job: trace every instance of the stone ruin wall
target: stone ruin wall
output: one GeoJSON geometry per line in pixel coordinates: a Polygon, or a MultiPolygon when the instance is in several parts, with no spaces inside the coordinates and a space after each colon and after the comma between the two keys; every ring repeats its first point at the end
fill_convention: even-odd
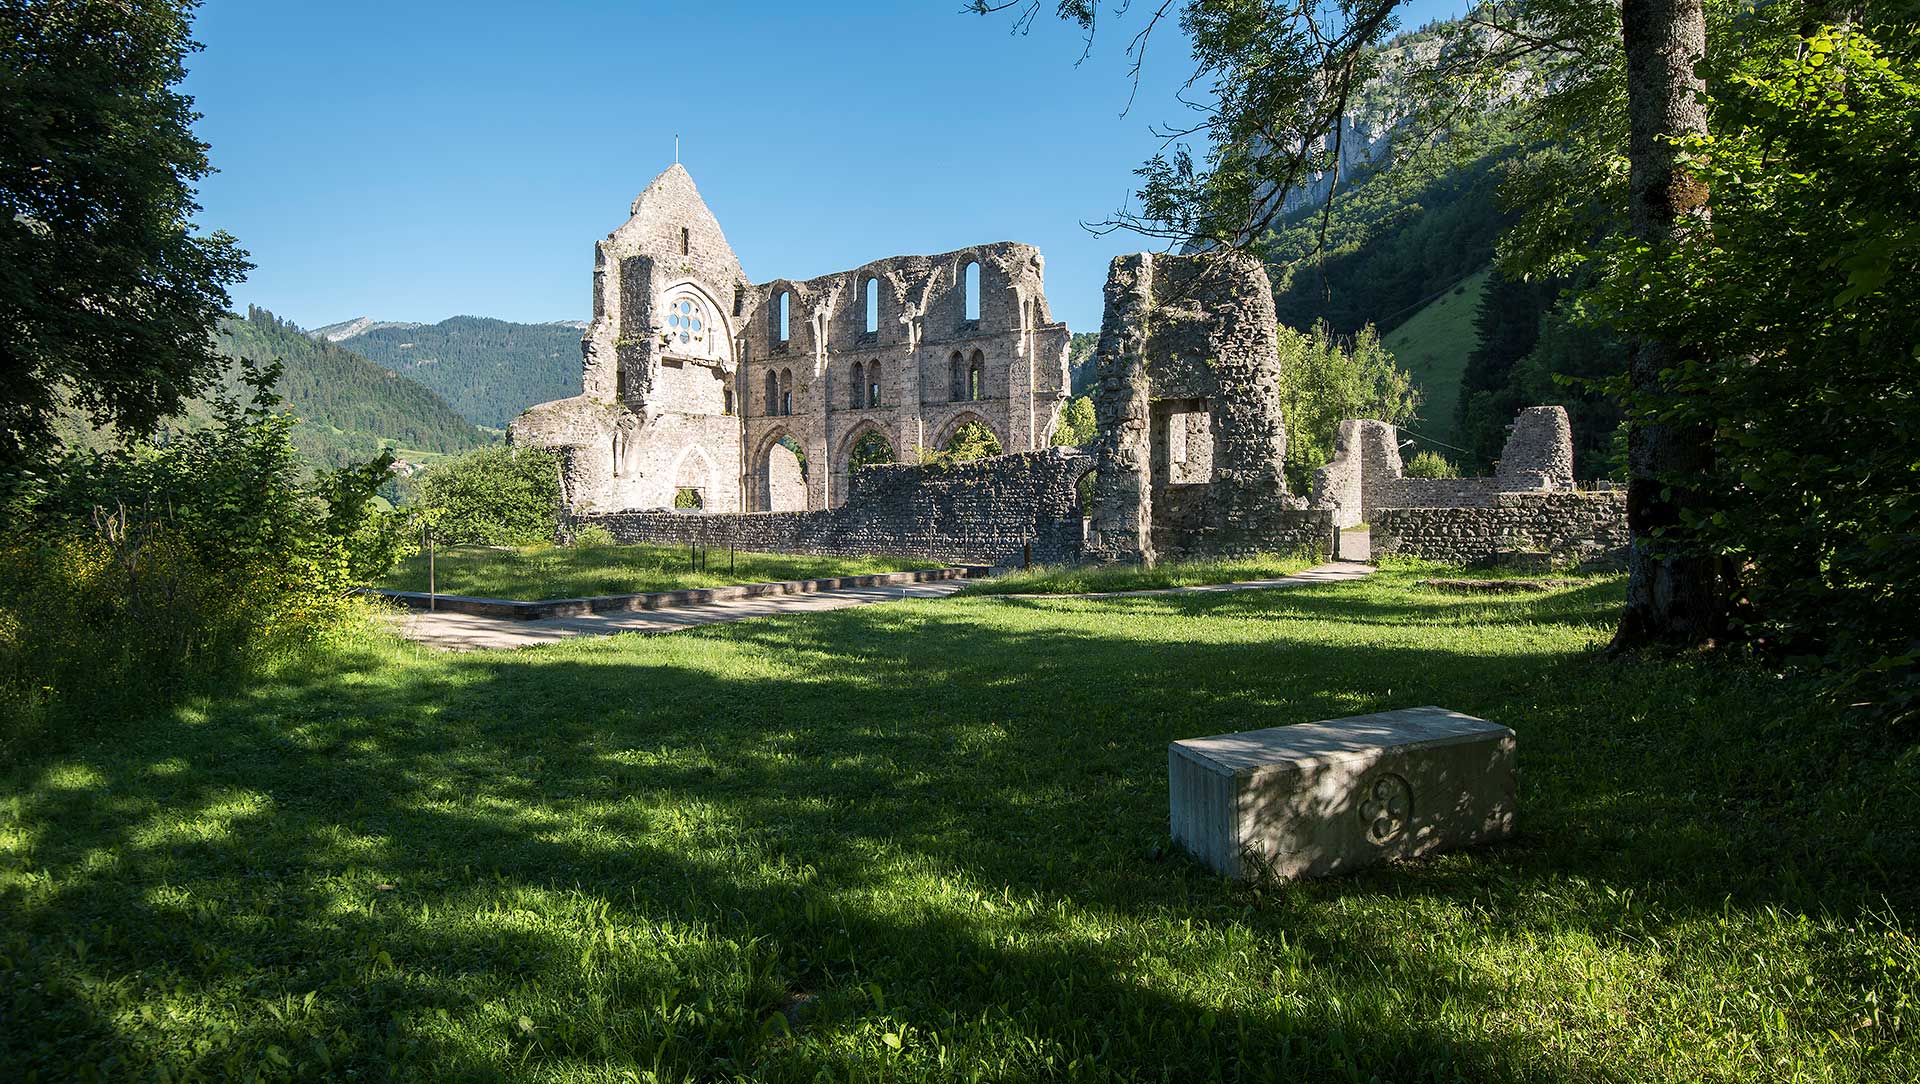
{"type": "Polygon", "coordinates": [[[1377,556],[1405,555],[1452,564],[1486,564],[1520,553],[1547,553],[1555,562],[1589,565],[1613,564],[1623,558],[1628,540],[1623,493],[1575,490],[1570,422],[1563,406],[1543,406],[1524,409],[1517,417],[1493,477],[1449,479],[1405,478],[1394,425],[1372,420],[1343,420],[1337,433],[1334,458],[1316,473],[1312,506],[1330,511],[1340,528],[1370,522],[1372,553],[1377,556]]]}
{"type": "Polygon", "coordinates": [[[912,462],[919,447],[940,447],[967,421],[986,425],[1009,453],[1047,447],[1067,392],[1068,329],[1054,320],[1045,296],[1041,255],[1033,246],[1004,241],[932,256],[898,256],[806,281],[751,282],[684,168],[676,165],[655,178],[633,202],[629,220],[596,245],[592,321],[583,339],[583,394],[531,408],[512,424],[511,439],[561,453],[566,507],[575,512],[670,507],[681,487],[696,489],[710,511],[828,508],[844,500],[851,487],[848,462],[855,445],[870,431],[885,436],[897,462],[912,462]],[[674,322],[679,301],[689,300],[700,323],[690,342],[674,322]],[[968,318],[966,271],[977,266],[976,317],[968,318]],[[876,290],[877,320],[868,328],[868,283],[876,290]],[[956,358],[962,376],[979,366],[979,383],[954,381],[956,358]]]}
{"type": "Polygon", "coordinates": [[[836,508],[806,511],[735,513],[648,511],[587,514],[571,517],[576,525],[599,524],[619,541],[672,545],[734,546],[746,550],[838,556],[899,556],[963,563],[1018,565],[1025,559],[1028,545],[1035,564],[1066,564],[1080,559],[1083,524],[1076,484],[1093,465],[1093,458],[1072,448],[998,456],[944,468],[913,465],[872,466],[855,471],[848,499],[836,508]]]}
{"type": "Polygon", "coordinates": [[[1280,411],[1277,323],[1267,271],[1256,259],[1228,254],[1177,255],[1142,253],[1116,258],[1110,266],[1094,393],[1099,429],[1087,556],[1100,561],[1147,561],[1274,551],[1332,551],[1332,515],[1288,495],[1283,476],[1287,437],[1280,411]]]}
{"type": "Polygon", "coordinates": [[[1489,504],[1467,507],[1422,507],[1386,509],[1378,513],[1370,528],[1373,551],[1378,556],[1410,556],[1443,563],[1470,566],[1503,563],[1530,554],[1544,553],[1553,564],[1597,568],[1623,568],[1630,540],[1624,490],[1498,493],[1489,504]]]}

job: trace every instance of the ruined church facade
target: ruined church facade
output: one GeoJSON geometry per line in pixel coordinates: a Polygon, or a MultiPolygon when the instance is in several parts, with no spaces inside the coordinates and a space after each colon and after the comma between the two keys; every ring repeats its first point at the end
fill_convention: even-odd
{"type": "Polygon", "coordinates": [[[1044,293],[1042,257],[1034,246],[1003,241],[932,256],[897,256],[819,278],[752,283],[683,166],[676,164],[651,182],[633,203],[629,220],[596,245],[592,321],[583,338],[583,393],[528,409],[511,425],[514,443],[555,449],[561,456],[566,506],[578,513],[693,506],[719,512],[827,509],[845,501],[856,449],[901,463],[915,461],[919,450],[943,448],[969,422],[989,430],[1005,453],[1047,448],[1067,389],[1068,329],[1053,319],[1044,293]]]}

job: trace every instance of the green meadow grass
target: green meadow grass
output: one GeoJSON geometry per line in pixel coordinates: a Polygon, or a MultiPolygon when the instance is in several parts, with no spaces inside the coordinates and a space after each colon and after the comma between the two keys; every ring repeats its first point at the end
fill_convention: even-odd
{"type": "MultiPolygon", "coordinates": [[[[695,569],[687,547],[636,545],[606,545],[498,547],[463,546],[438,549],[434,559],[435,585],[439,593],[534,601],[547,599],[642,593],[748,583],[851,576],[939,567],[937,563],[903,558],[872,557],[856,558],[738,552],[731,555],[723,546],[707,549],[704,569],[695,569]]],[[[424,554],[406,559],[379,586],[388,590],[428,591],[428,559],[424,554]]]]}
{"type": "MultiPolygon", "coordinates": [[[[1382,338],[1383,344],[1424,395],[1416,424],[1419,430],[1441,441],[1453,441],[1460,388],[1468,357],[1479,343],[1474,322],[1489,272],[1482,270],[1427,305],[1382,338]]],[[[1436,450],[1453,459],[1456,453],[1446,448],[1436,450]]]]}
{"type": "Polygon", "coordinates": [[[1835,717],[1796,686],[1726,660],[1619,663],[1599,657],[1620,599],[1617,578],[1531,596],[1448,595],[1389,571],[1363,583],[1119,600],[951,598],[751,621],[658,637],[589,638],[517,652],[440,653],[366,634],[305,670],[178,712],[103,726],[99,740],[0,769],[0,1063],[8,1080],[764,1080],[1913,1081],[1919,1073],[1920,762],[1866,721],[1835,717]],[[1509,843],[1331,880],[1266,887],[1223,882],[1170,847],[1165,820],[1168,740],[1431,702],[1494,719],[1519,732],[1520,837],[1509,843]]]}
{"type": "Polygon", "coordinates": [[[1322,563],[1315,558],[1274,554],[1261,554],[1246,557],[1164,562],[1150,567],[1127,564],[1043,566],[1008,573],[968,585],[961,594],[1042,594],[1055,595],[1155,589],[1228,583],[1276,578],[1295,573],[1322,563]]]}

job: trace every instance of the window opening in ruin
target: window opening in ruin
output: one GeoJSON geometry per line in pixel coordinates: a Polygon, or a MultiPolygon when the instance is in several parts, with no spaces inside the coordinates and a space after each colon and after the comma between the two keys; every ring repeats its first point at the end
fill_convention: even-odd
{"type": "Polygon", "coordinates": [[[681,253],[685,255],[690,253],[690,229],[684,226],[681,230],[681,253]]]}
{"type": "Polygon", "coordinates": [[[956,351],[950,357],[950,390],[949,397],[951,401],[962,401],[966,398],[965,389],[964,359],[960,352],[956,351]]]}
{"type": "Polygon", "coordinates": [[[1156,484],[1181,485],[1205,484],[1214,480],[1213,439],[1211,417],[1206,399],[1153,402],[1150,407],[1151,469],[1156,484]]]}
{"type": "Polygon", "coordinates": [[[1002,451],[1002,446],[997,436],[982,422],[971,419],[959,425],[942,449],[956,460],[965,461],[1000,455],[1002,451]]]}
{"type": "Polygon", "coordinates": [[[673,507],[677,510],[697,510],[704,508],[704,500],[701,490],[696,487],[681,486],[676,489],[673,507]]]}
{"type": "Polygon", "coordinates": [[[733,314],[736,318],[744,314],[745,293],[743,288],[737,285],[734,291],[733,310],[733,314]]]}
{"type": "Polygon", "coordinates": [[[780,413],[784,416],[790,416],[793,411],[793,398],[791,370],[782,369],[779,380],[781,409],[780,413]]]}
{"type": "Polygon", "coordinates": [[[964,320],[973,321],[980,319],[980,267],[977,261],[971,261],[966,266],[964,273],[964,285],[965,299],[964,320]]]}
{"type": "Polygon", "coordinates": [[[778,414],[779,391],[777,375],[770,369],[765,376],[765,384],[764,412],[768,417],[778,414]]]}
{"type": "Polygon", "coordinates": [[[894,463],[896,458],[891,442],[879,430],[868,430],[853,446],[850,452],[848,467],[850,473],[862,467],[876,465],[894,463]]]}
{"type": "Polygon", "coordinates": [[[863,405],[864,386],[865,382],[863,362],[855,361],[852,366],[849,387],[849,407],[857,409],[863,405]]]}
{"type": "Polygon", "coordinates": [[[866,282],[865,289],[865,323],[864,330],[868,333],[877,333],[879,326],[879,295],[877,279],[869,277],[866,282]]]}
{"type": "Polygon", "coordinates": [[[735,414],[734,401],[734,393],[730,388],[723,390],[723,414],[727,416],[731,416],[735,414]]]}
{"type": "Polygon", "coordinates": [[[788,342],[790,338],[790,291],[782,291],[778,298],[776,309],[776,320],[777,342],[782,343],[788,342]]]}
{"type": "Polygon", "coordinates": [[[881,364],[877,359],[869,364],[867,371],[868,386],[866,391],[867,397],[867,407],[879,407],[881,400],[880,388],[881,374],[881,364]]]}
{"type": "Polygon", "coordinates": [[[705,299],[691,290],[679,289],[668,295],[666,307],[666,326],[662,333],[663,345],[676,354],[701,358],[714,357],[715,327],[705,299]]]}
{"type": "Polygon", "coordinates": [[[985,399],[984,374],[984,358],[981,352],[975,350],[970,361],[967,374],[967,398],[972,401],[979,401],[985,399]]]}

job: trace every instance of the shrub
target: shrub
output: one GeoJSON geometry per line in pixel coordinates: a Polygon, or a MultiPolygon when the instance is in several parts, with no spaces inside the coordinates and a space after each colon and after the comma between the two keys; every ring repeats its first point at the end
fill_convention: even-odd
{"type": "Polygon", "coordinates": [[[419,474],[414,491],[416,506],[431,525],[436,537],[446,542],[497,545],[525,545],[554,540],[560,489],[556,456],[546,450],[496,445],[442,460],[419,474]]]}
{"type": "Polygon", "coordinates": [[[607,528],[598,524],[589,524],[574,530],[570,544],[576,547],[599,547],[615,545],[616,540],[607,528]]]}
{"type": "Polygon", "coordinates": [[[0,548],[0,747],[10,752],[57,729],[66,736],[82,733],[104,719],[150,711],[322,638],[347,619],[353,586],[388,570],[406,532],[404,520],[372,499],[391,469],[390,455],[303,484],[289,432],[295,423],[270,390],[279,368],[246,366],[244,376],[254,395],[249,405],[217,398],[214,425],[131,450],[66,458],[14,483],[0,511],[10,541],[0,548]]]}
{"type": "Polygon", "coordinates": [[[1412,478],[1441,479],[1460,478],[1460,472],[1449,460],[1437,453],[1430,450],[1423,450],[1414,455],[1405,465],[1404,476],[1412,478]]]}

